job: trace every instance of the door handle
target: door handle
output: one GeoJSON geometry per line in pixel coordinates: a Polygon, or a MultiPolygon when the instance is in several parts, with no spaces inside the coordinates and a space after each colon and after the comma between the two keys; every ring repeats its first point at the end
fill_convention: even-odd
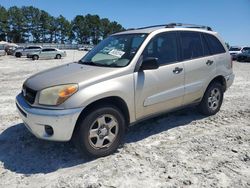
{"type": "Polygon", "coordinates": [[[209,66],[213,64],[214,61],[210,60],[207,60],[206,64],[209,66]]]}
{"type": "Polygon", "coordinates": [[[182,72],[183,68],[178,67],[175,67],[174,71],[173,69],[173,73],[178,74],[181,72],[182,72]]]}

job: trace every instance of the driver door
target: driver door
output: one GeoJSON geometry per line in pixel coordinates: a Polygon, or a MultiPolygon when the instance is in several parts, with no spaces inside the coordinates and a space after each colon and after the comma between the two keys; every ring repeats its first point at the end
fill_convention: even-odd
{"type": "Polygon", "coordinates": [[[135,90],[136,118],[137,120],[151,115],[173,109],[182,106],[184,94],[184,67],[182,62],[179,62],[179,54],[177,42],[177,34],[174,32],[166,32],[168,33],[163,33],[156,36],[151,40],[145,49],[142,55],[144,60],[145,58],[150,57],[158,58],[159,68],[154,70],[141,70],[134,73],[135,86],[135,90]]]}

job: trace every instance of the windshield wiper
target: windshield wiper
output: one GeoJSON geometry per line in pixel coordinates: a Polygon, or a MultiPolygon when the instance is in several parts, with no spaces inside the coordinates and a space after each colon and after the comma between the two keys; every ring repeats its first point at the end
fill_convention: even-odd
{"type": "Polygon", "coordinates": [[[79,60],[78,63],[80,64],[89,65],[98,66],[98,65],[91,61],[85,61],[79,60]]]}
{"type": "Polygon", "coordinates": [[[78,62],[79,64],[88,65],[96,66],[103,67],[120,67],[122,66],[118,66],[115,64],[109,64],[111,65],[105,64],[95,63],[91,61],[87,61],[79,60],[78,62]]]}

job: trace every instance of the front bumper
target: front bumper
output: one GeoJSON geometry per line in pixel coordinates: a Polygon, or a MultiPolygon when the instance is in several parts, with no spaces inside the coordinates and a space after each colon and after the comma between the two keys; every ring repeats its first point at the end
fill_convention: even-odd
{"type": "Polygon", "coordinates": [[[235,76],[233,73],[232,74],[225,76],[226,82],[226,89],[228,89],[233,83],[235,76]]]}
{"type": "Polygon", "coordinates": [[[68,141],[71,139],[73,132],[75,126],[78,118],[83,108],[68,109],[58,110],[47,109],[37,108],[32,107],[26,102],[21,94],[19,94],[16,98],[16,103],[18,111],[19,114],[28,130],[38,138],[45,139],[45,140],[62,141],[68,141]],[[52,127],[53,131],[52,135],[47,134],[45,130],[45,126],[48,126],[52,127]]]}

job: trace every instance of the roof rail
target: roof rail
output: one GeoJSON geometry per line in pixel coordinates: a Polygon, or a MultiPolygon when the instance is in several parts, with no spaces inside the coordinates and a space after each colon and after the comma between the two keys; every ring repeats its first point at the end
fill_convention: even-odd
{"type": "Polygon", "coordinates": [[[212,28],[208,26],[199,25],[193,24],[177,23],[171,23],[167,24],[155,25],[143,27],[137,28],[132,28],[126,29],[127,31],[130,30],[145,29],[157,27],[170,28],[179,27],[194,28],[204,29],[210,31],[212,31],[212,28]]]}
{"type": "Polygon", "coordinates": [[[157,25],[149,26],[138,28],[136,29],[145,29],[157,27],[165,27],[169,24],[160,24],[162,25],[157,25]]]}
{"type": "Polygon", "coordinates": [[[192,28],[196,28],[205,29],[209,31],[212,31],[212,28],[208,26],[199,25],[193,24],[178,23],[169,23],[171,24],[167,24],[166,27],[167,28],[181,27],[192,28]]]}

